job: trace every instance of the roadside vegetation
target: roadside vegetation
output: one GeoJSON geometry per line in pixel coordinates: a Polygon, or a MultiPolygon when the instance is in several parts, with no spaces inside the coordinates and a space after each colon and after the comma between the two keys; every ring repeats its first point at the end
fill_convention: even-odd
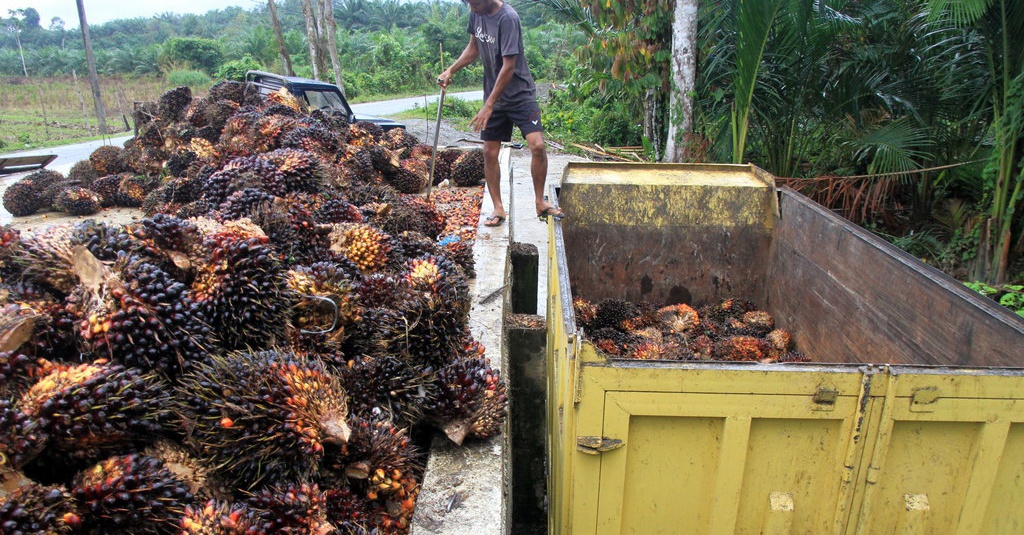
{"type": "MultiPolygon", "coordinates": [[[[1024,55],[1024,3],[1005,0],[873,0],[869,2],[777,0],[753,2],[700,2],[693,130],[681,139],[688,162],[751,162],[780,177],[780,183],[798,190],[959,279],[1021,311],[1019,286],[1024,282],[1024,55]],[[739,36],[759,35],[758,48],[739,36]]],[[[666,4],[615,0],[594,4],[572,0],[510,0],[522,16],[528,60],[545,93],[544,120],[549,138],[567,147],[630,148],[629,158],[662,159],[669,112],[671,42],[666,4]]],[[[247,69],[285,70],[266,5],[250,9],[232,8],[199,15],[171,15],[114,21],[90,27],[110,128],[123,132],[133,101],[152,100],[168,89],[187,84],[198,94],[220,79],[239,79],[247,69]]],[[[336,41],[345,92],[353,102],[436,93],[435,75],[461,52],[466,42],[466,5],[452,1],[359,0],[335,3],[336,41]]],[[[67,142],[97,135],[77,21],[41,21],[33,8],[10,11],[0,32],[0,152],[67,142]]],[[[297,75],[313,76],[300,0],[277,2],[284,46],[297,75]]],[[[445,118],[471,117],[477,104],[447,100],[445,118]]],[[[458,87],[478,88],[479,66],[461,71],[454,81],[458,87]]],[[[411,112],[434,118],[436,107],[411,112]]]]}

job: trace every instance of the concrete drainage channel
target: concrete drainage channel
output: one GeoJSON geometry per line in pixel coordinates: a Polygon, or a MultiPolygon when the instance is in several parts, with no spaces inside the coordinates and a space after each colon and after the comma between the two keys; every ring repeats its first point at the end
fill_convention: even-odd
{"type": "MultiPolygon", "coordinates": [[[[539,535],[547,533],[545,451],[545,356],[546,330],[543,317],[537,315],[540,277],[537,241],[546,235],[546,226],[529,213],[517,223],[517,213],[533,209],[528,175],[523,182],[514,181],[510,149],[504,148],[501,154],[503,204],[510,210],[509,224],[496,228],[480,227],[474,248],[477,277],[471,284],[473,300],[469,323],[474,337],[486,347],[488,357],[507,382],[510,404],[503,434],[489,440],[469,442],[460,447],[452,444],[443,435],[435,435],[411,530],[412,535],[539,535]],[[519,230],[533,243],[518,243],[511,241],[519,230]],[[516,207],[514,196],[526,197],[522,208],[516,207]]],[[[481,213],[485,216],[493,209],[485,194],[481,213]]]]}

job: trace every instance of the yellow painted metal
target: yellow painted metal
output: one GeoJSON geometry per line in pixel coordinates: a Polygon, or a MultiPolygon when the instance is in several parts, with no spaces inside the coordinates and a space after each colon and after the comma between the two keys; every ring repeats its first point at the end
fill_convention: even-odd
{"type": "Polygon", "coordinates": [[[678,165],[629,163],[605,164],[570,162],[563,172],[563,188],[570,187],[574,179],[585,179],[586,186],[566,208],[575,225],[584,226],[605,225],[654,228],[661,227],[752,227],[773,228],[776,217],[771,208],[778,206],[774,194],[774,183],[748,165],[678,165]]]}
{"type": "MultiPolygon", "coordinates": [[[[549,532],[553,535],[684,534],[757,534],[874,535],[879,534],[996,535],[1024,533],[1024,406],[1024,371],[1012,369],[840,364],[820,365],[638,361],[605,358],[576,329],[562,224],[549,221],[548,324],[549,532]]],[[[597,216],[580,206],[562,206],[571,217],[602,225],[674,225],[681,216],[697,227],[720,215],[667,215],[655,209],[634,213],[626,203],[597,216]]],[[[623,181],[632,189],[669,179],[638,166],[643,177],[633,175],[628,165],[619,165],[587,180],[602,188],[623,181]]],[[[763,228],[769,220],[751,213],[731,220],[763,228]]],[[[666,192],[657,197],[667,211],[682,197],[666,192]]],[[[749,171],[748,166],[728,166],[719,177],[723,184],[730,173],[749,171]]],[[[734,187],[758,187],[745,176],[734,187]]],[[[588,192],[579,199],[600,199],[588,192]]],[[[713,220],[721,227],[727,217],[713,220]]]]}

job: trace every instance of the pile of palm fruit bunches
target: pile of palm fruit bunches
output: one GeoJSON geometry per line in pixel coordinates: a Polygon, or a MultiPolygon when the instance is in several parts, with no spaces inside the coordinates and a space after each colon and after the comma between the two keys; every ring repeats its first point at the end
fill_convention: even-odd
{"type": "Polygon", "coordinates": [[[776,326],[773,317],[750,301],[742,298],[729,298],[702,306],[697,309],[682,303],[660,307],[644,302],[635,303],[624,299],[608,298],[595,303],[582,297],[575,297],[572,302],[577,326],[599,351],[614,358],[646,360],[707,361],[804,362],[810,359],[795,349],[791,333],[776,326]]]}
{"type": "Polygon", "coordinates": [[[200,100],[183,87],[170,91],[137,116],[141,130],[125,149],[99,149],[65,177],[37,171],[31,179],[32,195],[54,196],[67,210],[84,199],[142,206],[146,217],[122,226],[86,219],[31,232],[0,228],[0,533],[173,534],[408,533],[425,462],[421,437],[438,428],[454,441],[487,439],[500,431],[507,405],[505,384],[467,328],[472,244],[447,228],[445,215],[421,196],[405,194],[424,187],[423,146],[402,131],[381,132],[323,111],[306,112],[288,95],[257,96],[241,84],[224,82],[200,100]]]}

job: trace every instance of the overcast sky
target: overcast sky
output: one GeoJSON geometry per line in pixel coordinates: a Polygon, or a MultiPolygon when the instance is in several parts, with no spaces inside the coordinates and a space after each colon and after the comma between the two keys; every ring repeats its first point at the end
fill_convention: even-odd
{"type": "MultiPolygon", "coordinates": [[[[169,1],[147,0],[82,0],[89,25],[100,24],[112,20],[151,16],[168,12],[180,14],[190,13],[199,14],[232,6],[238,6],[247,10],[265,4],[265,0],[173,0],[169,1]]],[[[66,28],[77,28],[79,24],[76,0],[0,0],[0,16],[9,17],[8,10],[34,7],[40,15],[40,24],[45,30],[54,16],[64,19],[66,28]]]]}

